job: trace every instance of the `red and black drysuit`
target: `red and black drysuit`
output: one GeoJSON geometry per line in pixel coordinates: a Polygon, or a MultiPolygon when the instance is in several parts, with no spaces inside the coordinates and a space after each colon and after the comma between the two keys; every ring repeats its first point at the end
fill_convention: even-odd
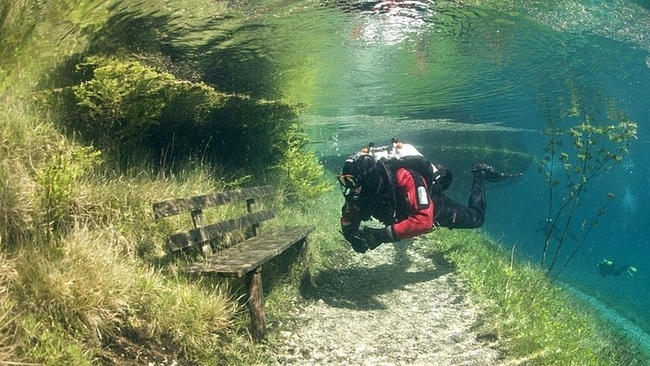
{"type": "Polygon", "coordinates": [[[369,193],[362,190],[361,195],[347,195],[340,221],[343,234],[357,252],[364,252],[368,249],[372,249],[385,242],[393,242],[414,237],[430,231],[439,226],[450,228],[475,228],[483,225],[486,206],[484,184],[485,172],[476,172],[468,206],[463,205],[453,200],[436,187],[436,182],[428,182],[418,172],[405,168],[398,168],[394,173],[380,162],[378,166],[383,172],[380,178],[380,183],[374,191],[369,193]],[[378,229],[367,227],[359,231],[361,221],[369,220],[372,216],[386,226],[378,229]]]}

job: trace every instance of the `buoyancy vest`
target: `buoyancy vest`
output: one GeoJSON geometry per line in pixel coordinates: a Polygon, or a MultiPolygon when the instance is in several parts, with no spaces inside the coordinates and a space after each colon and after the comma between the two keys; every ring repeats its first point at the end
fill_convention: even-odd
{"type": "Polygon", "coordinates": [[[361,217],[373,216],[386,225],[392,225],[410,214],[408,202],[397,196],[396,187],[396,173],[401,168],[407,169],[413,177],[416,187],[425,187],[430,191],[436,184],[437,179],[436,175],[437,169],[413,146],[409,144],[404,144],[393,139],[391,146],[376,147],[371,143],[368,148],[362,149],[362,153],[368,154],[375,158],[381,179],[382,185],[379,190],[377,199],[370,203],[371,207],[367,207],[367,211],[361,213],[361,217]]]}

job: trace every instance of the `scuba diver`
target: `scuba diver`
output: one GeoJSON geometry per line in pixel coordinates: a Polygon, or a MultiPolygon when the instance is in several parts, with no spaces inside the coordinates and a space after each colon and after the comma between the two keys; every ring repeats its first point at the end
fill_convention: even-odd
{"type": "Polygon", "coordinates": [[[453,173],[440,164],[431,164],[411,145],[401,143],[393,139],[392,146],[376,147],[371,143],[369,147],[348,157],[343,164],[342,171],[338,177],[345,199],[340,220],[341,232],[356,252],[364,253],[369,249],[374,249],[384,242],[395,242],[414,237],[439,227],[456,228],[477,228],[482,226],[485,218],[486,204],[484,181],[495,182],[522,175],[503,173],[484,163],[477,163],[472,166],[473,180],[468,206],[455,201],[444,193],[451,183],[453,173]],[[361,229],[361,222],[370,220],[374,217],[385,226],[379,228],[365,227],[361,229]]]}
{"type": "Polygon", "coordinates": [[[603,278],[609,275],[618,276],[625,272],[632,276],[636,273],[637,269],[629,265],[624,265],[617,269],[614,265],[612,261],[604,259],[602,261],[596,264],[596,268],[598,272],[603,278]]]}

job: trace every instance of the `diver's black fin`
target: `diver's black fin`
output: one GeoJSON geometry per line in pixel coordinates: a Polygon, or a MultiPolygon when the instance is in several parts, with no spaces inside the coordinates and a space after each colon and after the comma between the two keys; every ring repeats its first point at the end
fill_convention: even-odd
{"type": "Polygon", "coordinates": [[[490,182],[496,182],[515,177],[523,176],[523,173],[506,173],[498,171],[490,165],[483,163],[475,163],[472,168],[472,172],[484,171],[485,173],[486,180],[490,182]]]}

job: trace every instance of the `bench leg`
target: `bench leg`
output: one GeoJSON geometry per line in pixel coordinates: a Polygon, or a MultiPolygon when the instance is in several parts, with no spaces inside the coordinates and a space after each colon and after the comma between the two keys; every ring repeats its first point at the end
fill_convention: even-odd
{"type": "Polygon", "coordinates": [[[306,237],[300,243],[300,254],[303,273],[302,272],[301,285],[304,288],[311,288],[313,284],[312,279],[310,273],[309,259],[308,250],[308,242],[306,237]]]}
{"type": "Polygon", "coordinates": [[[250,311],[253,337],[257,340],[261,340],[265,337],[266,327],[262,281],[261,267],[259,267],[247,274],[248,284],[248,292],[249,296],[248,303],[250,311]]]}

